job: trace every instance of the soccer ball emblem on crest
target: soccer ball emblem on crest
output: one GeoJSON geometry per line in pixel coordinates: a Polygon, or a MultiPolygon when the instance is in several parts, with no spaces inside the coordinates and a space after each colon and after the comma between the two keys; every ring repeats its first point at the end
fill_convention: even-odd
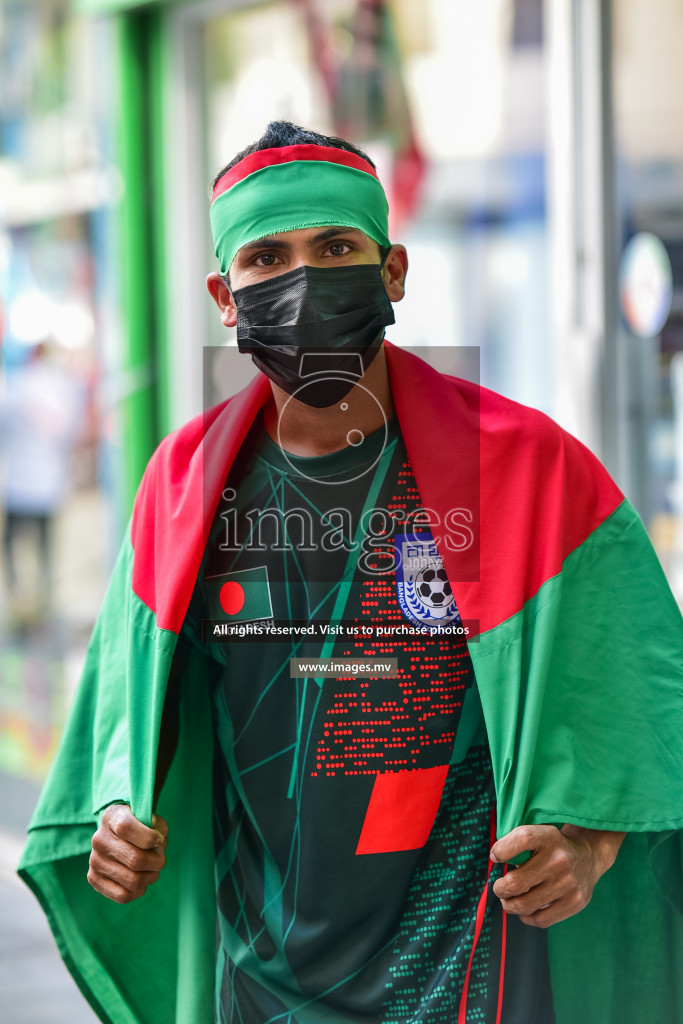
{"type": "Polygon", "coordinates": [[[418,572],[415,581],[415,587],[422,601],[431,608],[445,608],[451,603],[453,597],[451,587],[443,567],[435,565],[429,565],[418,572]]]}

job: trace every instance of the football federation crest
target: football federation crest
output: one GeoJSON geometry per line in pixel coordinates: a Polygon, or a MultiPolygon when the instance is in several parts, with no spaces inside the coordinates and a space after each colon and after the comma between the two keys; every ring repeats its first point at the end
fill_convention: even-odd
{"type": "Polygon", "coordinates": [[[410,621],[419,626],[426,625],[436,626],[459,621],[460,615],[443,565],[431,533],[425,532],[420,534],[395,535],[396,554],[397,598],[402,611],[410,621]]]}

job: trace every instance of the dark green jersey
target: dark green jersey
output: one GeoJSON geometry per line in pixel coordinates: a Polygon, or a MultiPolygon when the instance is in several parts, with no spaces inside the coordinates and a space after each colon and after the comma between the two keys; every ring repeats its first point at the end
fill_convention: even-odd
{"type": "MultiPolygon", "coordinates": [[[[215,703],[215,824],[219,946],[216,1019],[236,1024],[293,1024],[455,1022],[468,974],[467,1021],[495,1021],[501,976],[502,910],[490,887],[501,869],[494,868],[476,929],[477,908],[487,884],[494,788],[485,728],[462,623],[439,557],[439,538],[421,501],[396,423],[332,455],[308,459],[289,456],[270,440],[258,420],[232,469],[213,526],[184,629],[185,636],[203,645],[215,703]]],[[[543,932],[508,921],[503,1020],[508,1024],[549,1024],[553,1020],[543,932]]]]}

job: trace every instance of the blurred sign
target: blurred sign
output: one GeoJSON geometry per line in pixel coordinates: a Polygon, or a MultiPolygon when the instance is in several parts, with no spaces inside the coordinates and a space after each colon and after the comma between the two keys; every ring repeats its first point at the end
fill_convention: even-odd
{"type": "Polygon", "coordinates": [[[620,299],[623,315],[630,330],[638,337],[650,338],[659,334],[667,320],[671,310],[673,291],[673,280],[671,264],[666,248],[658,237],[650,233],[642,232],[635,235],[625,247],[622,257],[620,271],[620,299]]]}
{"type": "MultiPolygon", "coordinates": [[[[150,5],[158,0],[76,0],[73,4],[74,9],[80,13],[87,14],[112,14],[135,8],[150,5]]],[[[191,0],[186,0],[186,2],[191,2],[191,0]]]]}

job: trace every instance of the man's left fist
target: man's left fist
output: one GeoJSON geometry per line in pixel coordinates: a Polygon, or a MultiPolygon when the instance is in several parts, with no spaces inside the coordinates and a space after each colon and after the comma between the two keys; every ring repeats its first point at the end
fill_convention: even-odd
{"type": "Polygon", "coordinates": [[[582,910],[590,901],[596,882],[613,864],[625,833],[609,832],[565,824],[560,831],[553,825],[519,826],[497,841],[491,849],[491,860],[505,862],[525,851],[533,852],[529,860],[494,883],[493,891],[500,898],[504,911],[518,916],[525,924],[545,928],[568,918],[582,910]]]}

